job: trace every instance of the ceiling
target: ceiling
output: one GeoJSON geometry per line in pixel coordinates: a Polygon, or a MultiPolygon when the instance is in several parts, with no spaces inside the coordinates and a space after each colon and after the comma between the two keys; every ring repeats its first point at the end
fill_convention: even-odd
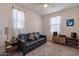
{"type": "Polygon", "coordinates": [[[48,7],[46,8],[45,8],[42,6],[46,3],[21,3],[20,5],[31,10],[36,13],[40,14],[41,15],[48,15],[48,14],[57,12],[68,8],[74,7],[78,5],[79,5],[78,3],[48,3],[48,7]]]}

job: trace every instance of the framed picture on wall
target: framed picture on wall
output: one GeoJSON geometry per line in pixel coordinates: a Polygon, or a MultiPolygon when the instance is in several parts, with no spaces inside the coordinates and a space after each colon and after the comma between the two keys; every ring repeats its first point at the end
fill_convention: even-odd
{"type": "Polygon", "coordinates": [[[71,19],[67,19],[66,22],[66,26],[74,26],[74,19],[73,18],[71,19]]]}

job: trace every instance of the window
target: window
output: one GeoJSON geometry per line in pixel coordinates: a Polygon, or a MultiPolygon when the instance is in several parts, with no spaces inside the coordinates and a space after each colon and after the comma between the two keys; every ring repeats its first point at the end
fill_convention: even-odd
{"type": "Polygon", "coordinates": [[[17,9],[13,8],[13,14],[12,12],[13,16],[13,28],[16,29],[23,29],[24,27],[24,12],[17,9]]]}
{"type": "Polygon", "coordinates": [[[60,28],[61,20],[61,16],[57,16],[55,17],[51,17],[50,20],[50,33],[52,33],[56,31],[56,32],[60,33],[60,28]]]}

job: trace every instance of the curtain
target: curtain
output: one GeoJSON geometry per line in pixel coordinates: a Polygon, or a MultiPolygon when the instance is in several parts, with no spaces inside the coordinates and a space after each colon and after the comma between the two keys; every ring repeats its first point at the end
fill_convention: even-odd
{"type": "Polygon", "coordinates": [[[16,36],[17,36],[17,35],[22,33],[24,29],[25,21],[24,12],[20,10],[13,8],[12,15],[13,13],[12,17],[13,15],[12,21],[13,27],[12,25],[13,29],[13,35],[16,36]]]}

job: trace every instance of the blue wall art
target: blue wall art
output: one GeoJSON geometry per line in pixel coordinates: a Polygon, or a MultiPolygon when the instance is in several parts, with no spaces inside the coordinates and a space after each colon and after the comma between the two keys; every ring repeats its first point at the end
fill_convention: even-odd
{"type": "Polygon", "coordinates": [[[66,26],[74,26],[74,19],[73,18],[71,19],[67,19],[66,22],[66,26]]]}

